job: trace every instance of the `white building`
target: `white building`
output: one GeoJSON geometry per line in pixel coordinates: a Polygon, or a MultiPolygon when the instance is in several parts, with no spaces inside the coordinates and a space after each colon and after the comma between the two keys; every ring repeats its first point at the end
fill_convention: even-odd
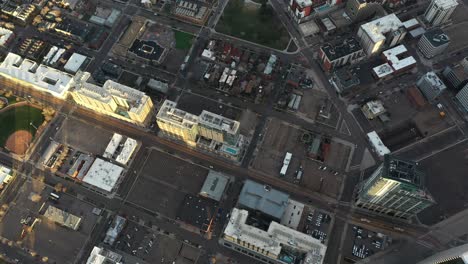
{"type": "Polygon", "coordinates": [[[8,53],[4,61],[0,65],[0,75],[14,82],[17,82],[29,88],[42,92],[48,93],[58,98],[65,99],[68,91],[74,85],[73,77],[71,75],[47,66],[38,64],[31,60],[25,59],[18,55],[13,53],[8,53]]]}
{"type": "Polygon", "coordinates": [[[222,235],[220,242],[225,246],[239,252],[253,257],[265,263],[286,264],[280,258],[286,254],[296,253],[298,257],[304,257],[304,263],[313,264],[319,264],[323,263],[326,250],[326,246],[316,239],[309,235],[300,232],[273,221],[270,224],[267,231],[246,224],[249,211],[233,208],[229,221],[222,235]]]}
{"type": "Polygon", "coordinates": [[[176,103],[169,100],[165,100],[160,109],[156,117],[158,126],[163,132],[168,134],[181,140],[189,144],[195,144],[197,138],[198,132],[198,116],[194,115],[182,110],[178,109],[176,103]]]}
{"type": "Polygon", "coordinates": [[[437,55],[441,54],[449,45],[450,39],[442,30],[437,28],[427,32],[423,34],[418,43],[418,48],[421,52],[426,58],[432,58],[437,55]]]}
{"type": "Polygon", "coordinates": [[[87,260],[86,264],[122,264],[122,257],[121,255],[106,249],[98,247],[95,246],[90,254],[89,258],[87,260]]]}
{"type": "Polygon", "coordinates": [[[4,186],[4,185],[9,183],[11,180],[13,176],[13,172],[11,168],[1,165],[0,166],[0,188],[4,186]]]}
{"type": "Polygon", "coordinates": [[[121,150],[119,155],[116,157],[116,161],[124,165],[126,165],[130,159],[132,155],[135,151],[138,145],[137,141],[131,138],[127,138],[121,150]]]}
{"type": "Polygon", "coordinates": [[[373,131],[369,133],[368,132],[367,137],[368,139],[375,151],[379,156],[379,157],[383,157],[387,154],[390,154],[391,151],[387,148],[380,138],[376,131],[373,131]]]}
{"type": "Polygon", "coordinates": [[[104,152],[103,157],[107,158],[112,159],[117,149],[123,138],[122,134],[114,133],[113,136],[109,142],[104,152]]]}
{"type": "Polygon", "coordinates": [[[73,100],[78,104],[84,107],[105,115],[107,115],[142,126],[145,126],[147,122],[148,122],[153,111],[153,104],[150,97],[143,92],[137,90],[122,84],[109,80],[106,81],[102,87],[89,82],[91,74],[87,72],[83,72],[79,71],[75,76],[75,87],[71,93],[73,100]]]}
{"type": "Polygon", "coordinates": [[[71,57],[69,58],[67,62],[64,66],[64,70],[66,71],[74,74],[75,73],[81,68],[83,64],[87,59],[87,57],[83,55],[77,53],[73,53],[71,57]]]}
{"type": "Polygon", "coordinates": [[[371,21],[360,26],[357,35],[360,40],[363,49],[368,55],[372,55],[376,54],[380,51],[385,47],[392,47],[400,43],[404,38],[406,34],[406,30],[402,22],[398,18],[395,14],[391,14],[384,17],[371,21]]]}
{"type": "Polygon", "coordinates": [[[417,86],[424,95],[429,102],[432,102],[447,88],[443,81],[437,76],[437,74],[432,71],[427,73],[419,78],[416,84],[417,86]]]}
{"type": "Polygon", "coordinates": [[[10,30],[2,27],[0,27],[0,46],[6,46],[11,42],[15,35],[14,35],[13,31],[10,30]]]}
{"type": "Polygon", "coordinates": [[[468,264],[468,244],[463,244],[463,245],[448,249],[433,255],[433,256],[429,257],[424,260],[417,263],[418,264],[441,264],[445,263],[462,264],[468,264]]]}
{"type": "Polygon", "coordinates": [[[451,15],[457,6],[458,4],[457,0],[432,0],[424,15],[426,21],[432,26],[437,26],[444,23],[448,21],[451,15]]]}
{"type": "Polygon", "coordinates": [[[468,112],[468,84],[467,84],[457,93],[456,98],[463,108],[468,112]]]}
{"type": "Polygon", "coordinates": [[[416,65],[416,60],[411,56],[404,56],[408,51],[404,45],[400,45],[382,52],[382,55],[386,62],[386,63],[373,68],[373,74],[379,79],[384,78],[390,75],[400,73],[413,67],[416,65]]]}
{"type": "Polygon", "coordinates": [[[386,112],[386,110],[383,105],[381,101],[375,100],[377,101],[370,101],[365,104],[361,109],[365,116],[369,119],[373,119],[386,112]]]}
{"type": "Polygon", "coordinates": [[[111,193],[115,188],[118,184],[123,172],[123,168],[119,166],[98,158],[97,158],[92,165],[82,180],[82,182],[87,184],[91,186],[104,191],[107,193],[111,193]]]}

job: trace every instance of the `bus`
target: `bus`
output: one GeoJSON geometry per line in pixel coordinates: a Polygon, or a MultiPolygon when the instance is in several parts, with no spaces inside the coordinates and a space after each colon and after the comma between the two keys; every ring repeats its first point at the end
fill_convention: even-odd
{"type": "Polygon", "coordinates": [[[285,176],[291,160],[292,156],[292,154],[288,152],[287,152],[283,161],[283,163],[282,167],[280,171],[280,175],[283,176],[285,176]]]}
{"type": "Polygon", "coordinates": [[[59,195],[53,192],[51,192],[49,197],[50,197],[51,200],[58,201],[60,197],[59,195]]]}

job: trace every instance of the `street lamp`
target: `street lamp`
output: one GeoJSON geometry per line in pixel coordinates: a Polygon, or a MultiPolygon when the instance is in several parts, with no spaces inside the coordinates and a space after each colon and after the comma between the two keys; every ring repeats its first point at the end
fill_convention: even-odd
{"type": "Polygon", "coordinates": [[[28,124],[33,127],[37,130],[39,129],[31,122],[28,124]]]}

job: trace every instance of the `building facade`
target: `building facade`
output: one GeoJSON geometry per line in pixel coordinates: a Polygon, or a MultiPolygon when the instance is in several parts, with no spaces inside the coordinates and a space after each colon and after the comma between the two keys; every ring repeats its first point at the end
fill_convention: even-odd
{"type": "Polygon", "coordinates": [[[187,144],[194,145],[197,140],[198,132],[198,116],[191,114],[177,108],[175,107],[178,105],[174,102],[169,100],[165,100],[160,109],[158,113],[156,118],[158,126],[162,131],[187,143],[187,144]]]}
{"type": "Polygon", "coordinates": [[[468,111],[468,84],[467,84],[457,93],[456,98],[457,100],[467,113],[468,111]]]}
{"type": "Polygon", "coordinates": [[[359,42],[355,38],[351,37],[352,38],[345,39],[343,43],[336,45],[326,44],[320,48],[319,56],[321,60],[322,66],[326,71],[330,71],[335,68],[348,64],[352,64],[362,60],[365,56],[364,52],[359,42]]]}
{"type": "Polygon", "coordinates": [[[429,102],[431,103],[447,88],[445,84],[443,82],[437,75],[437,74],[431,71],[427,73],[419,78],[416,84],[417,86],[429,102]]]}
{"type": "Polygon", "coordinates": [[[425,20],[432,26],[437,26],[447,22],[458,4],[457,0],[432,0],[425,12],[424,15],[425,20]]]}
{"type": "Polygon", "coordinates": [[[218,142],[225,143],[232,145],[235,145],[238,140],[240,123],[231,119],[203,110],[201,114],[198,118],[198,129],[199,135],[207,139],[214,140],[218,142]]]}
{"type": "Polygon", "coordinates": [[[463,244],[463,245],[446,250],[445,250],[425,259],[417,263],[418,264],[467,264],[468,262],[468,244],[463,244]]]}
{"type": "Polygon", "coordinates": [[[421,52],[426,58],[432,58],[442,53],[448,46],[450,42],[450,38],[440,29],[434,29],[423,34],[418,43],[418,48],[421,52]]]}
{"type": "Polygon", "coordinates": [[[346,4],[345,11],[346,9],[346,14],[355,22],[364,20],[369,18],[376,14],[382,7],[381,5],[386,1],[384,0],[348,0],[346,4]]]}
{"type": "Polygon", "coordinates": [[[273,221],[270,224],[267,230],[257,228],[246,223],[249,215],[248,211],[236,208],[233,208],[230,218],[221,236],[219,243],[226,247],[249,256],[265,263],[274,264],[287,264],[289,258],[293,252],[305,259],[302,263],[315,264],[319,264],[323,263],[326,247],[318,240],[309,235],[302,233],[273,221]]]}
{"type": "Polygon", "coordinates": [[[443,70],[442,75],[449,86],[451,88],[458,90],[465,86],[468,82],[468,67],[466,70],[462,65],[458,64],[454,66],[448,66],[443,70]]]}
{"type": "Polygon", "coordinates": [[[357,35],[360,41],[361,45],[363,49],[369,56],[377,54],[386,47],[389,48],[393,47],[402,42],[407,33],[405,28],[403,24],[398,18],[395,14],[391,14],[380,18],[364,24],[360,26],[357,35]]]}
{"type": "Polygon", "coordinates": [[[425,175],[420,169],[417,163],[410,161],[401,160],[389,155],[385,155],[383,164],[378,167],[370,177],[361,183],[356,196],[355,203],[356,206],[367,210],[397,218],[408,219],[435,203],[434,198],[425,190],[425,175]]]}
{"type": "Polygon", "coordinates": [[[88,82],[88,81],[91,76],[89,72],[78,72],[75,76],[75,87],[71,94],[73,99],[77,104],[102,114],[108,115],[141,126],[145,126],[151,118],[153,110],[153,104],[151,98],[142,92],[124,85],[115,82],[111,80],[106,81],[102,87],[88,82]]]}

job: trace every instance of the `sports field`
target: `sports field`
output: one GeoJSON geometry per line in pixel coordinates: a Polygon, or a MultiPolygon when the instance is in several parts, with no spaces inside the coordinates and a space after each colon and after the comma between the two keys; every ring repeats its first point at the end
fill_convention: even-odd
{"type": "Polygon", "coordinates": [[[193,40],[194,36],[188,33],[176,30],[174,30],[176,42],[176,49],[189,50],[192,45],[193,40]]]}

